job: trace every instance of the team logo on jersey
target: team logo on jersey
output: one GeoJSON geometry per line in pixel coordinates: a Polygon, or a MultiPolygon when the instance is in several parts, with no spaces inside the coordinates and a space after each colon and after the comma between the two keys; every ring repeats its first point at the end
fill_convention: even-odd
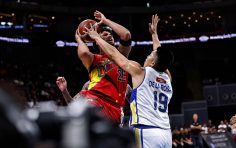
{"type": "Polygon", "coordinates": [[[95,65],[98,71],[98,76],[100,77],[104,77],[105,75],[106,74],[112,70],[113,69],[117,68],[118,66],[116,64],[109,60],[105,60],[107,61],[101,61],[96,64],[95,65]]]}
{"type": "Polygon", "coordinates": [[[157,82],[166,84],[166,82],[163,78],[157,77],[156,76],[156,80],[157,82]]]}

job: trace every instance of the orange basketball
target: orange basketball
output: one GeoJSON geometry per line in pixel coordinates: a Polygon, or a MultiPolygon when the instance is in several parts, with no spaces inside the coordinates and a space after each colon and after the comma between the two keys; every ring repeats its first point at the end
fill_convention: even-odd
{"type": "MultiPolygon", "coordinates": [[[[91,37],[87,34],[83,32],[86,31],[86,28],[90,29],[91,25],[90,27],[90,24],[94,25],[96,22],[96,21],[91,19],[87,19],[83,21],[79,24],[78,29],[79,29],[79,33],[80,33],[82,39],[84,40],[82,41],[89,42],[93,42],[94,40],[90,38],[91,37]]],[[[100,31],[99,27],[97,26],[95,26],[99,28],[97,28],[98,33],[100,33],[100,31]]]]}

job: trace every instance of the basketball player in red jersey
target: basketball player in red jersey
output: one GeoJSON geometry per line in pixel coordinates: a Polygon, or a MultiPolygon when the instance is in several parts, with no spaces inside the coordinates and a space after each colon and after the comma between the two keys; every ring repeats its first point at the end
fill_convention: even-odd
{"type": "MultiPolygon", "coordinates": [[[[87,70],[88,70],[90,83],[87,90],[81,90],[74,98],[70,97],[66,87],[61,87],[65,81],[65,79],[61,77],[58,77],[57,82],[58,87],[62,92],[64,97],[68,103],[74,99],[81,96],[88,98],[89,102],[93,105],[97,107],[102,107],[101,111],[104,116],[109,119],[117,123],[120,123],[121,112],[121,108],[124,107],[125,101],[125,95],[126,89],[128,82],[128,73],[124,71],[116,64],[112,61],[100,50],[100,54],[94,54],[90,52],[88,47],[83,41],[80,36],[78,29],[75,35],[78,45],[77,52],[80,59],[87,70]]],[[[124,56],[128,57],[131,50],[131,35],[129,30],[122,26],[108,19],[99,11],[94,12],[95,19],[97,19],[102,28],[101,37],[110,44],[114,46],[114,39],[112,33],[113,30],[120,38],[120,43],[118,49],[124,56]]]]}

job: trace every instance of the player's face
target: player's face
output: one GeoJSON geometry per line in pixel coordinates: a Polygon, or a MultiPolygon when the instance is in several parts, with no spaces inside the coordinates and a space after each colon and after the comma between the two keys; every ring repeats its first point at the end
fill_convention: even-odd
{"type": "Polygon", "coordinates": [[[107,31],[103,31],[100,35],[101,35],[101,38],[105,40],[107,42],[112,45],[114,45],[114,39],[111,33],[107,31]]]}
{"type": "Polygon", "coordinates": [[[152,51],[150,55],[148,55],[144,63],[144,67],[149,67],[147,66],[151,67],[155,65],[155,61],[157,60],[157,56],[156,52],[158,51],[154,50],[156,51],[152,51]]]}

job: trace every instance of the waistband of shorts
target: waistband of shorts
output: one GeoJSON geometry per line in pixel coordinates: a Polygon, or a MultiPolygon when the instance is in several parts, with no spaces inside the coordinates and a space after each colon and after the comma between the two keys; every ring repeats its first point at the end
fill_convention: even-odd
{"type": "Polygon", "coordinates": [[[134,128],[145,129],[157,128],[165,130],[171,130],[169,129],[165,129],[158,126],[145,125],[141,124],[140,124],[133,125],[134,128]]]}

